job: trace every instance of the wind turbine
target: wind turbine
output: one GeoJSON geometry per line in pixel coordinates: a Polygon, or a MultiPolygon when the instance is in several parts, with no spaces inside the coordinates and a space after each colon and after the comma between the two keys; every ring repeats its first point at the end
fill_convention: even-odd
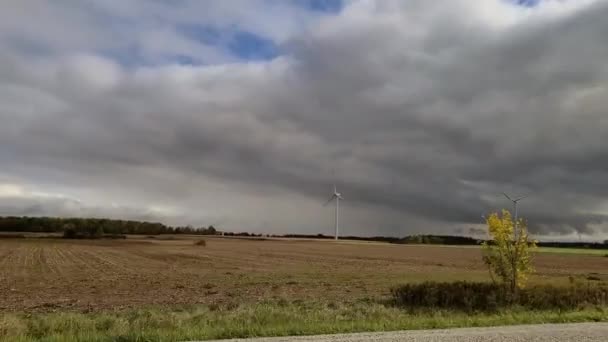
{"type": "Polygon", "coordinates": [[[513,199],[505,193],[503,191],[503,194],[507,199],[513,203],[514,209],[514,216],[515,228],[517,228],[518,218],[518,210],[517,206],[519,201],[523,199],[528,197],[529,195],[524,196],[514,199],[513,199]]]}
{"type": "Polygon", "coordinates": [[[338,240],[339,232],[339,201],[344,199],[341,195],[337,190],[335,183],[334,185],[334,190],[332,195],[330,198],[324,205],[325,206],[327,205],[334,200],[336,201],[335,212],[335,240],[338,240]]]}

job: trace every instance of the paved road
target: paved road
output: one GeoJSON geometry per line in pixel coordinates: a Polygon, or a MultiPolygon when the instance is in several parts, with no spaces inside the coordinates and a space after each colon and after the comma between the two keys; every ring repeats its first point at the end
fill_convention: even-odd
{"type": "Polygon", "coordinates": [[[608,323],[579,323],[575,324],[560,324],[526,325],[483,328],[470,328],[435,330],[402,331],[398,332],[370,333],[313,336],[307,337],[291,337],[248,339],[223,340],[223,342],[231,341],[264,342],[299,341],[330,342],[361,342],[365,341],[380,342],[395,342],[399,341],[416,342],[503,342],[510,341],[521,342],[525,341],[536,342],[608,342],[608,323]]]}

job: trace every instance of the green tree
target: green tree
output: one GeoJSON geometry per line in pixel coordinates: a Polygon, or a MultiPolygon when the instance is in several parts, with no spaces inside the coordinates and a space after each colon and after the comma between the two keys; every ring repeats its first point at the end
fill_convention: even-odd
{"type": "Polygon", "coordinates": [[[532,256],[531,252],[536,246],[536,241],[530,241],[526,223],[521,219],[514,223],[509,210],[503,210],[501,215],[494,213],[487,218],[487,225],[490,241],[482,243],[483,253],[483,261],[488,266],[492,279],[496,284],[497,278],[501,282],[511,295],[516,295],[518,289],[525,286],[529,274],[533,271],[532,264],[532,256]]]}

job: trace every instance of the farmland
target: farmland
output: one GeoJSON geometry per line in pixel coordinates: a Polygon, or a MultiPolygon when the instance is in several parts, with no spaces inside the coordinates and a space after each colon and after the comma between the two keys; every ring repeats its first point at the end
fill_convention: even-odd
{"type": "Polygon", "coordinates": [[[608,250],[604,249],[596,249],[574,248],[569,248],[547,247],[540,247],[537,252],[544,253],[570,254],[587,255],[591,255],[608,256],[608,250]]]}
{"type": "MultiPolygon", "coordinates": [[[[0,312],[36,312],[117,310],[199,304],[209,307],[227,307],[271,301],[278,302],[324,302],[340,304],[380,299],[387,296],[391,287],[408,282],[428,280],[487,280],[488,276],[478,248],[396,245],[379,243],[290,240],[259,240],[208,238],[206,246],[196,246],[196,237],[162,238],[130,237],[125,240],[86,240],[70,241],[58,239],[0,239],[0,312]]],[[[531,282],[567,283],[570,276],[586,280],[587,276],[608,280],[608,258],[600,256],[539,253],[535,261],[536,272],[531,282]]]]}

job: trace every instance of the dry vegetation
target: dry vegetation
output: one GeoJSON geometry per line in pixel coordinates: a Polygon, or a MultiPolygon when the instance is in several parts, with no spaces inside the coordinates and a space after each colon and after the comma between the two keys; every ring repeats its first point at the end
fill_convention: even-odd
{"type": "MultiPolygon", "coordinates": [[[[460,247],[391,245],[379,243],[287,240],[270,241],[220,238],[208,238],[204,249],[197,245],[198,238],[153,239],[130,237],[126,240],[70,241],[55,239],[0,239],[0,312],[118,309],[157,305],[206,304],[211,306],[285,299],[291,302],[308,299],[344,302],[389,295],[391,287],[405,283],[429,280],[487,280],[487,270],[481,260],[479,248],[460,247]]],[[[535,267],[538,273],[532,279],[533,283],[568,283],[570,275],[584,280],[590,276],[608,281],[608,258],[589,255],[563,255],[543,253],[536,256],[535,267]]]]}

